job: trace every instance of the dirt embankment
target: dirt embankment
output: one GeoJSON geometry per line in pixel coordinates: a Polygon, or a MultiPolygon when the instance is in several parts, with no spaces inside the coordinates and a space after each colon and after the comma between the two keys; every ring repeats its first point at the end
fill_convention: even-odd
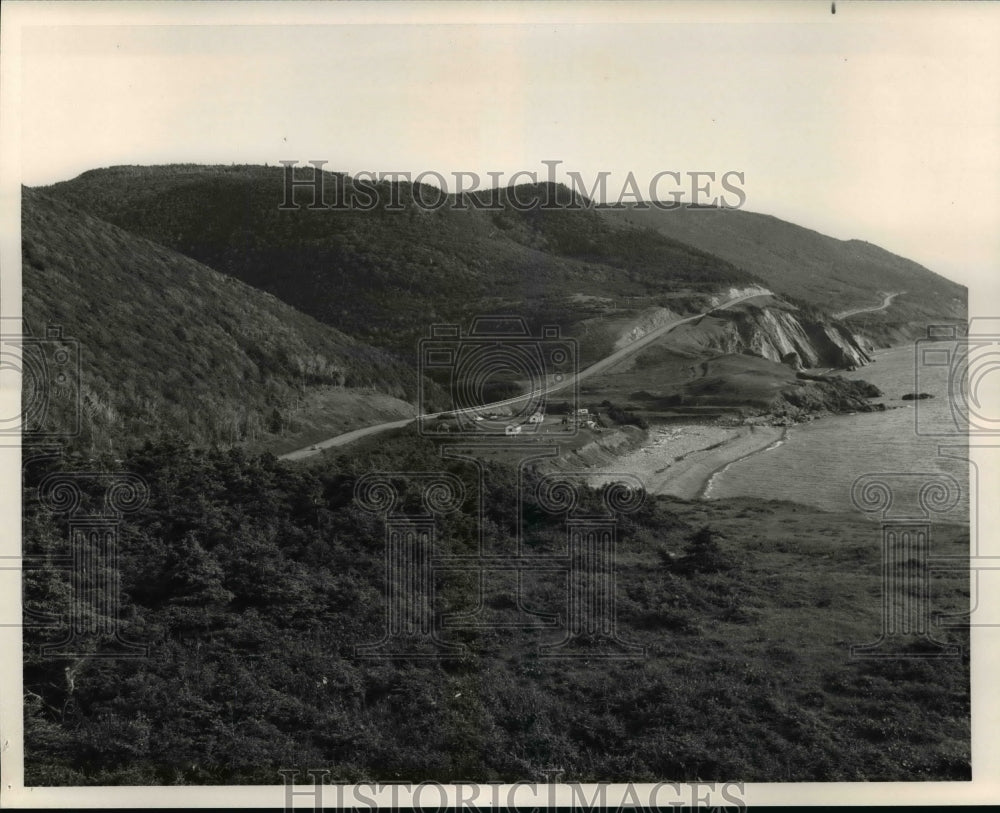
{"type": "Polygon", "coordinates": [[[593,432],[592,438],[575,448],[568,450],[559,457],[542,462],[539,467],[544,471],[623,471],[615,462],[630,453],[643,447],[647,440],[648,432],[634,426],[628,425],[605,430],[598,434],[593,432]]]}

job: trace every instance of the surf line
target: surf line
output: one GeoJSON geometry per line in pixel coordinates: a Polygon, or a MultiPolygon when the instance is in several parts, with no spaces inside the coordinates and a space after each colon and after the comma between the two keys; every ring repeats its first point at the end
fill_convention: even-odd
{"type": "Polygon", "coordinates": [[[725,473],[731,466],[754,455],[773,450],[784,444],[789,434],[789,427],[785,426],[780,437],[765,447],[758,449],[752,450],[743,455],[724,464],[718,468],[709,476],[697,498],[700,499],[711,499],[711,491],[718,477],[725,473]]]}

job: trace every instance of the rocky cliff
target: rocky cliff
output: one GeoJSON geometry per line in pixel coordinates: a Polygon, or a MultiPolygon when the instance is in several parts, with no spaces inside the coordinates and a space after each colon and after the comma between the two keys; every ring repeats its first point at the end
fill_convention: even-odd
{"type": "Polygon", "coordinates": [[[880,398],[883,394],[878,388],[867,382],[847,379],[840,376],[810,376],[800,372],[792,386],[783,388],[769,406],[769,414],[781,423],[806,419],[818,413],[841,413],[885,411],[885,404],[873,403],[869,399],[880,398]]]}
{"type": "Polygon", "coordinates": [[[841,323],[802,311],[784,303],[776,301],[763,305],[746,303],[738,308],[716,312],[692,326],[683,326],[676,340],[691,350],[733,354],[746,353],[762,357],[772,361],[789,363],[789,358],[796,358],[799,366],[807,368],[832,368],[851,369],[868,364],[871,359],[862,341],[841,323]]]}

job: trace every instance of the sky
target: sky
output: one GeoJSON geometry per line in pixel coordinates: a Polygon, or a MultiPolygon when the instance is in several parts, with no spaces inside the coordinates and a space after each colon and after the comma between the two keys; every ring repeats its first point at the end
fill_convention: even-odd
{"type": "Polygon", "coordinates": [[[489,172],[546,171],[542,161],[559,161],[559,180],[576,170],[589,187],[600,172],[609,172],[608,189],[616,196],[630,171],[644,190],[657,172],[742,172],[746,210],[768,213],[837,237],[866,239],[963,283],[999,275],[1000,241],[1000,7],[977,4],[868,4],[816,2],[801,3],[647,3],[602,5],[497,3],[394,6],[390,4],[246,4],[230,13],[228,4],[118,4],[40,12],[21,32],[19,66],[22,183],[33,187],[71,178],[88,169],[118,164],[235,163],[324,160],[336,171],[489,172]]]}

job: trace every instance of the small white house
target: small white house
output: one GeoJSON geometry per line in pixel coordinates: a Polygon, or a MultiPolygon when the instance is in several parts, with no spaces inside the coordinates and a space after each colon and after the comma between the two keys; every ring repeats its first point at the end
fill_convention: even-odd
{"type": "Polygon", "coordinates": [[[522,426],[512,424],[505,427],[505,435],[516,435],[521,433],[522,426]]]}
{"type": "Polygon", "coordinates": [[[544,412],[539,411],[529,416],[529,422],[533,424],[540,424],[544,422],[544,412]]]}
{"type": "Polygon", "coordinates": [[[579,408],[575,413],[579,416],[586,416],[590,413],[589,412],[587,408],[579,408]]]}

